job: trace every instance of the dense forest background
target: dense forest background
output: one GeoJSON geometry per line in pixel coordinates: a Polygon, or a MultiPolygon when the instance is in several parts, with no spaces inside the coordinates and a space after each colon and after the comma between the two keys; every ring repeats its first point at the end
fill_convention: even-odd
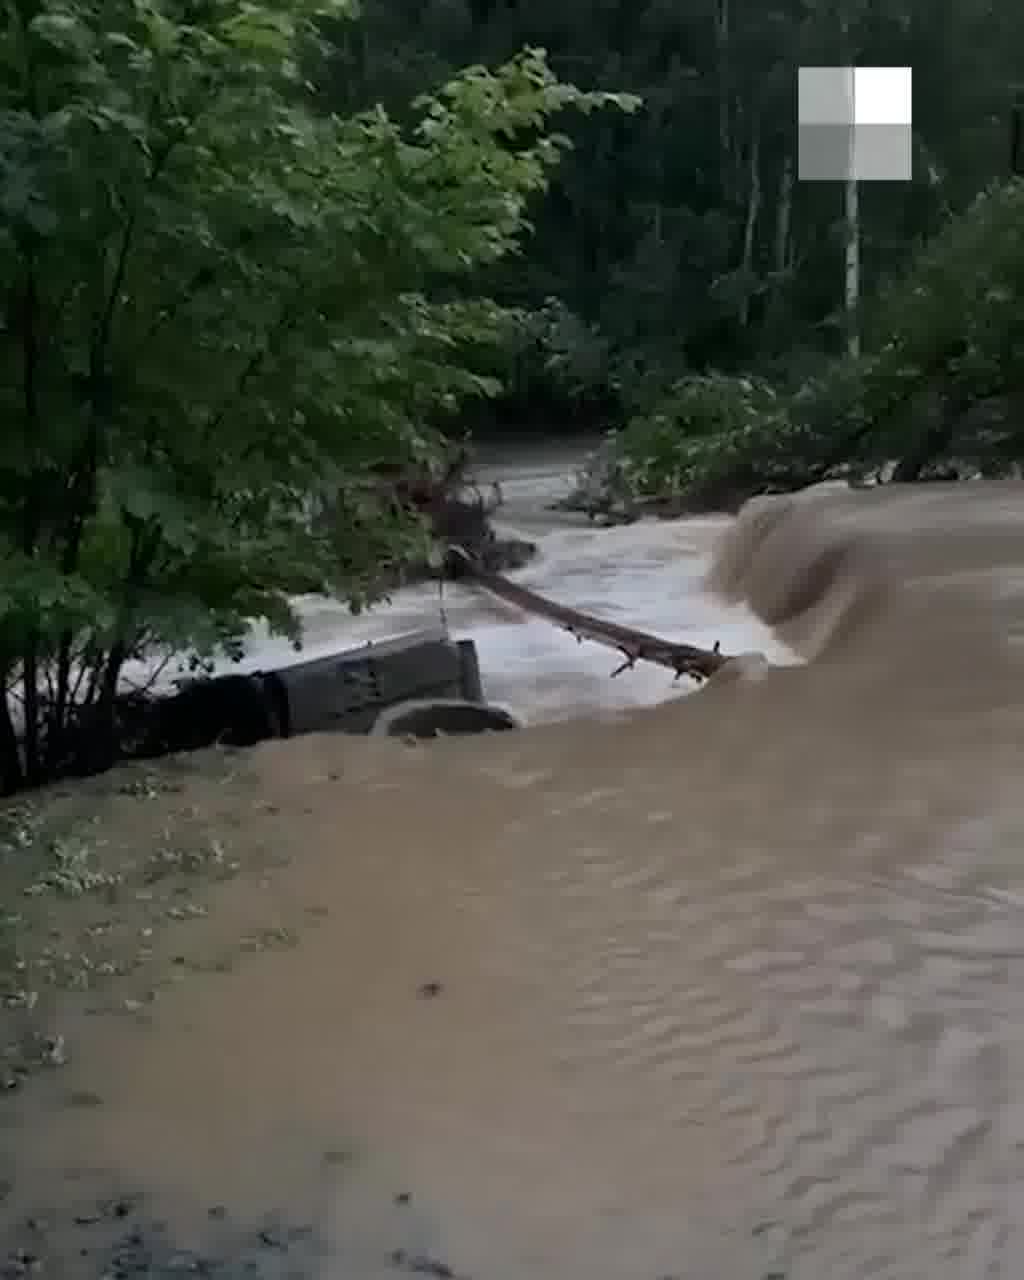
{"type": "Polygon", "coordinates": [[[498,64],[525,46],[542,46],[555,72],[582,87],[628,92],[642,98],[640,110],[558,122],[574,143],[531,212],[534,230],[523,250],[488,273],[487,292],[531,313],[504,376],[506,392],[474,420],[478,431],[507,426],[519,431],[615,424],[671,379],[687,372],[752,372],[793,381],[815,368],[818,355],[841,351],[844,337],[844,209],[842,185],[795,182],[797,68],[802,65],[909,65],[914,71],[914,181],[862,185],[860,203],[861,293],[867,300],[991,181],[1008,176],[1010,114],[1018,81],[1024,81],[1024,12],[983,0],[603,0],[366,0],[361,23],[339,29],[324,86],[330,106],[348,113],[381,100],[394,111],[470,63],[498,64]]]}
{"type": "Polygon", "coordinates": [[[610,430],[585,489],[590,510],[705,510],[834,475],[902,480],[1012,471],[1024,457],[1024,184],[1010,173],[1010,123],[1024,51],[1024,9],[986,0],[422,0],[222,0],[10,0],[0,20],[0,771],[0,792],[105,767],[125,749],[125,664],[237,651],[253,617],[300,641],[293,600],[299,593],[328,593],[361,608],[430,556],[433,530],[417,497],[459,475],[450,444],[472,434],[610,430]],[[797,67],[851,63],[913,66],[914,182],[861,185],[854,217],[847,185],[795,181],[797,67]],[[850,245],[859,248],[856,306],[850,306],[850,245]]]}

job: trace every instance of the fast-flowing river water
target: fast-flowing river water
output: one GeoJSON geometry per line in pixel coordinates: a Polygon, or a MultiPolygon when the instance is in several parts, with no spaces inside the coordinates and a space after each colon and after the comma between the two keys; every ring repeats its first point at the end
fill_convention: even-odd
{"type": "MultiPolygon", "coordinates": [[[[537,542],[539,556],[513,578],[558,602],[641,630],[710,648],[718,640],[725,652],[760,650],[784,662],[788,653],[746,609],[717,603],[701,585],[713,541],[729,521],[724,517],[668,522],[652,520],[607,530],[589,523],[584,517],[551,512],[550,503],[568,492],[589,445],[578,443],[483,449],[477,476],[483,489],[497,480],[505,500],[495,519],[499,528],[537,542]]],[[[476,641],[486,696],[529,724],[656,703],[687,693],[665,669],[644,665],[610,680],[621,659],[606,649],[577,641],[545,620],[533,618],[463,586],[447,584],[442,595],[434,584],[407,588],[359,618],[337,603],[312,597],[297,602],[305,627],[305,650],[296,656],[287,641],[274,639],[257,627],[244,665],[233,670],[281,665],[446,623],[455,637],[476,641]]]]}
{"type": "MultiPolygon", "coordinates": [[[[743,524],[717,572],[738,603],[716,604],[700,582],[721,519],[596,531],[542,511],[571,461],[554,455],[488,462],[506,486],[508,524],[538,536],[542,556],[521,577],[552,597],[668,636],[779,656],[787,651],[741,602],[746,600],[812,660],[668,701],[672,681],[657,669],[608,679],[614,656],[452,589],[445,600],[452,631],[478,640],[487,691],[535,724],[522,732],[420,745],[320,736],[264,745],[243,757],[231,786],[195,780],[180,797],[133,810],[136,838],[206,814],[229,850],[254,842],[281,851],[287,863],[257,886],[244,877],[224,886],[204,928],[213,939],[251,919],[287,926],[316,914],[317,928],[297,929],[295,946],[252,954],[232,972],[186,980],[163,992],[144,1018],[66,1021],[72,1063],[27,1092],[2,1132],[16,1159],[19,1207],[111,1185],[142,1190],[149,1212],[194,1244],[225,1220],[249,1223],[268,1208],[317,1226],[325,1252],[297,1269],[290,1254],[258,1274],[334,1280],[393,1280],[405,1273],[510,1280],[1017,1280],[1024,1254],[1024,485],[974,484],[832,495],[743,524]],[[68,1107],[69,1090],[100,1105],[68,1107]]],[[[436,619],[436,595],[421,589],[361,621],[309,604],[311,644],[384,637],[436,619]]]]}

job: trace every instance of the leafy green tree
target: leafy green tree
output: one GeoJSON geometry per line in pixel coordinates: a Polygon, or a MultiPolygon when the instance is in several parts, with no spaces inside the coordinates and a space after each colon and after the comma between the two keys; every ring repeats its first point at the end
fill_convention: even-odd
{"type": "Polygon", "coordinates": [[[1024,307],[1024,181],[1016,180],[993,186],[914,255],[907,267],[882,290],[869,312],[864,354],[824,363],[792,393],[781,396],[748,379],[687,379],[672,390],[650,415],[635,419],[618,438],[619,461],[637,496],[675,496],[690,510],[738,501],[764,490],[787,489],[839,475],[858,477],[890,471],[896,482],[969,473],[1004,475],[1024,459],[1024,307]]]}
{"type": "Polygon", "coordinates": [[[346,18],[343,0],[295,0],[286,7],[243,0],[11,0],[0,36],[0,404],[6,428],[0,443],[0,680],[0,780],[8,791],[67,769],[88,720],[99,766],[115,751],[115,697],[124,664],[132,655],[235,641],[254,615],[295,636],[290,595],[333,591],[359,604],[379,589],[383,571],[417,551],[424,536],[369,478],[380,465],[429,461],[438,444],[439,415],[494,387],[459,357],[508,323],[498,307],[473,295],[471,276],[516,249],[531,197],[542,190],[565,145],[546,125],[555,112],[626,102],[559,83],[538,51],[526,51],[493,72],[475,66],[415,104],[401,124],[377,106],[344,118],[324,112],[308,86],[331,52],[322,31],[346,18]],[[326,495],[344,515],[329,537],[310,511],[326,495]]]}

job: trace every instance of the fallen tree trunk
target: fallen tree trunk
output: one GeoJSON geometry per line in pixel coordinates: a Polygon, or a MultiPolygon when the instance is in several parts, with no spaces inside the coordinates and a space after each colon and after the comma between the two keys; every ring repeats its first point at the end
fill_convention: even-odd
{"type": "Polygon", "coordinates": [[[669,642],[647,633],[602,620],[548,600],[526,588],[486,569],[462,547],[453,544],[449,549],[449,566],[453,577],[463,580],[468,577],[474,584],[527,612],[544,618],[572,634],[581,642],[586,639],[616,650],[623,655],[624,661],[612,674],[617,675],[643,660],[672,669],[677,677],[685,675],[698,681],[711,678],[730,658],[720,653],[717,643],[712,651],[685,644],[669,642]]]}

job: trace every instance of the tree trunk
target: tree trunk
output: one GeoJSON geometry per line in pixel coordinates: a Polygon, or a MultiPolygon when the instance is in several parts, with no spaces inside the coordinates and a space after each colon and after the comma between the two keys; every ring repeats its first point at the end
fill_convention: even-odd
{"type": "Polygon", "coordinates": [[[579,640],[587,639],[618,651],[623,656],[623,663],[612,675],[631,668],[640,660],[673,669],[677,677],[685,675],[696,680],[708,679],[724,666],[729,659],[717,649],[707,650],[683,643],[666,641],[656,636],[588,615],[552,601],[500,575],[483,569],[478,561],[462,547],[453,544],[449,549],[449,560],[482,588],[531,614],[542,617],[572,634],[579,640]]]}
{"type": "Polygon", "coordinates": [[[845,183],[845,270],[844,305],[846,324],[846,349],[849,356],[855,358],[860,355],[861,345],[860,341],[859,310],[861,276],[860,261],[860,225],[858,181],[851,175],[845,183]]]}
{"type": "Polygon", "coordinates": [[[781,279],[787,272],[790,260],[789,248],[792,211],[793,167],[792,158],[787,155],[783,163],[779,186],[779,201],[777,211],[774,262],[774,271],[779,280],[776,289],[781,289],[781,279]]]}
{"type": "Polygon", "coordinates": [[[787,155],[784,159],[779,181],[779,191],[776,211],[771,293],[763,317],[766,344],[773,345],[778,341],[778,327],[783,315],[783,304],[791,268],[791,235],[793,180],[793,159],[787,155]]]}
{"type": "Polygon", "coordinates": [[[25,780],[20,747],[10,711],[9,699],[6,691],[11,675],[11,664],[5,661],[0,667],[0,795],[11,795],[24,788],[25,780]]]}
{"type": "MultiPolygon", "coordinates": [[[[849,357],[859,358],[861,348],[859,318],[859,309],[861,278],[860,257],[861,242],[858,183],[855,172],[853,149],[854,138],[851,132],[851,153],[848,158],[848,175],[845,183],[844,216],[845,247],[844,264],[844,301],[846,350],[849,357]]],[[[856,51],[850,41],[848,16],[844,11],[840,17],[840,40],[845,65],[852,67],[856,61],[856,51]]]]}
{"type": "Polygon", "coordinates": [[[750,314],[750,298],[749,285],[754,269],[753,265],[756,227],[761,205],[759,115],[755,114],[752,117],[749,151],[749,185],[747,209],[743,240],[742,269],[745,289],[740,312],[740,322],[744,329],[748,327],[750,314]]]}
{"type": "Polygon", "coordinates": [[[731,114],[731,78],[729,40],[729,27],[730,23],[729,0],[716,0],[716,19],[715,24],[718,67],[718,125],[720,160],[721,187],[724,198],[731,198],[733,190],[733,168],[731,114]]]}

